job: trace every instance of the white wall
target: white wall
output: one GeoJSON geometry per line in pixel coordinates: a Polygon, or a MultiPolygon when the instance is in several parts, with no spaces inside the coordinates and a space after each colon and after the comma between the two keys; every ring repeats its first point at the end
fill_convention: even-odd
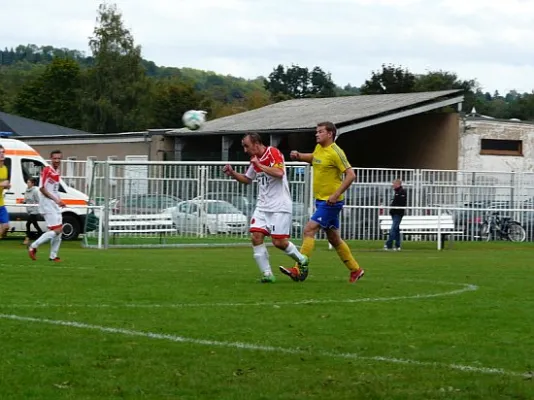
{"type": "Polygon", "coordinates": [[[468,171],[523,172],[534,172],[534,124],[509,121],[470,119],[468,118],[463,124],[461,121],[460,133],[458,169],[468,171]],[[523,156],[512,156],[480,155],[480,145],[481,139],[498,139],[521,140],[523,148],[523,156]]]}

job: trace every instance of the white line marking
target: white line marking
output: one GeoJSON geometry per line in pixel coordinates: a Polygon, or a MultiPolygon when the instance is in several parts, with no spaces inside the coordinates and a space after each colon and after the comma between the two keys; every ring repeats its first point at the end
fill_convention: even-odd
{"type": "Polygon", "coordinates": [[[51,269],[79,270],[88,270],[97,272],[100,271],[115,271],[119,272],[128,271],[137,272],[135,271],[146,272],[195,272],[195,270],[171,269],[155,269],[133,268],[126,268],[88,267],[65,266],[51,265],[44,265],[40,264],[36,265],[4,265],[0,267],[24,268],[27,267],[33,269],[43,267],[39,270],[44,271],[51,269]]]}
{"type": "Polygon", "coordinates": [[[258,306],[285,306],[315,304],[337,304],[367,302],[381,302],[405,300],[415,300],[447,296],[456,295],[466,292],[478,290],[478,286],[470,284],[459,284],[444,282],[434,282],[435,284],[450,285],[461,285],[461,289],[438,293],[422,294],[418,294],[405,296],[347,299],[311,299],[292,302],[288,301],[284,302],[266,302],[244,303],[189,303],[167,304],[134,304],[130,303],[122,304],[59,304],[45,303],[23,304],[1,304],[0,308],[44,308],[53,307],[57,308],[64,307],[72,308],[76,307],[91,308],[182,308],[205,307],[235,307],[258,306]]]}
{"type": "Polygon", "coordinates": [[[378,356],[363,356],[353,353],[343,353],[323,351],[310,352],[295,348],[287,348],[238,342],[231,342],[207,340],[190,338],[168,334],[139,331],[88,324],[72,321],[53,320],[6,314],[0,314],[0,319],[4,319],[25,322],[32,322],[51,325],[71,327],[108,333],[149,338],[152,339],[183,343],[189,343],[199,345],[232,348],[247,350],[279,353],[293,355],[315,355],[332,358],[339,358],[390,363],[423,367],[428,367],[450,369],[465,372],[471,372],[485,374],[502,375],[528,378],[530,373],[521,373],[512,371],[508,371],[500,368],[482,367],[478,367],[458,364],[448,364],[436,362],[428,362],[406,359],[378,356]]]}

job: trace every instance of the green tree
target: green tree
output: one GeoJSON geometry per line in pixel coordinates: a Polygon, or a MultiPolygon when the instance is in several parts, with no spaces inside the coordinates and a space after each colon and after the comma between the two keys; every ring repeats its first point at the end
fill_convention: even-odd
{"type": "Polygon", "coordinates": [[[152,104],[151,127],[156,128],[178,128],[183,127],[182,116],[185,111],[192,109],[200,109],[210,112],[210,108],[207,99],[190,84],[182,82],[175,82],[164,80],[156,82],[152,96],[152,104]]]}
{"type": "Polygon", "coordinates": [[[91,132],[102,133],[119,132],[146,128],[148,96],[150,89],[149,82],[142,65],[141,48],[135,45],[133,36],[123,25],[121,14],[114,5],[101,4],[98,11],[97,25],[94,30],[94,35],[89,42],[93,58],[93,65],[87,72],[84,83],[83,116],[83,128],[91,132]]]}
{"type": "Polygon", "coordinates": [[[47,66],[43,73],[25,84],[15,98],[13,106],[13,110],[19,115],[38,120],[78,129],[81,127],[81,122],[79,105],[80,83],[80,68],[77,62],[71,59],[61,58],[54,58],[51,64],[47,66]]]}
{"type": "Polygon", "coordinates": [[[430,71],[423,75],[417,76],[414,88],[414,91],[419,92],[430,91],[451,90],[456,89],[463,90],[464,98],[464,102],[463,107],[465,111],[470,112],[473,106],[475,106],[477,97],[476,93],[478,86],[476,80],[460,80],[456,73],[439,70],[437,71],[430,71]]]}
{"type": "Polygon", "coordinates": [[[413,92],[415,87],[416,79],[415,75],[406,69],[399,66],[383,64],[381,70],[372,72],[370,79],[366,80],[360,89],[362,94],[378,94],[401,93],[413,92]]]}
{"type": "Polygon", "coordinates": [[[0,84],[0,111],[4,111],[6,110],[7,100],[7,94],[6,92],[0,84]]]}
{"type": "Polygon", "coordinates": [[[330,75],[322,70],[320,67],[314,67],[311,72],[306,68],[296,65],[286,68],[282,65],[278,65],[264,81],[264,87],[270,94],[274,101],[280,101],[292,98],[321,97],[331,97],[335,96],[335,86],[330,75]]]}

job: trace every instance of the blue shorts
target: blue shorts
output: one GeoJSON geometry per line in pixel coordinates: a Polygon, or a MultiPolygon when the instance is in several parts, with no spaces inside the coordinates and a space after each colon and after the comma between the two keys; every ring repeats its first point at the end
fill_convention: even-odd
{"type": "Polygon", "coordinates": [[[9,215],[6,207],[4,206],[0,206],[0,224],[8,224],[9,222],[9,215]]]}
{"type": "Polygon", "coordinates": [[[340,226],[339,215],[343,207],[344,203],[343,201],[339,201],[333,205],[328,205],[326,201],[316,200],[316,210],[310,219],[316,222],[324,229],[339,229],[340,226]]]}

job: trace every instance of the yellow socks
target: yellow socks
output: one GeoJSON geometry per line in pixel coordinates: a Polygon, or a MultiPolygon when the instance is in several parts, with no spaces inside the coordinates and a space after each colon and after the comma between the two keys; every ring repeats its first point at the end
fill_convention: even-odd
{"type": "Polygon", "coordinates": [[[304,237],[302,245],[300,251],[303,255],[310,256],[314,248],[315,240],[315,239],[311,237],[304,237]]]}
{"type": "Polygon", "coordinates": [[[340,245],[336,247],[335,246],[336,253],[337,252],[339,257],[343,262],[349,270],[354,271],[358,270],[360,268],[358,264],[352,255],[351,251],[347,244],[343,241],[342,241],[340,245]]]}
{"type": "MultiPolygon", "coordinates": [[[[313,251],[315,243],[315,239],[312,237],[306,237],[306,236],[303,238],[303,242],[300,249],[300,253],[309,257],[313,251]]],[[[298,267],[298,263],[295,263],[295,267],[298,267]]]]}

